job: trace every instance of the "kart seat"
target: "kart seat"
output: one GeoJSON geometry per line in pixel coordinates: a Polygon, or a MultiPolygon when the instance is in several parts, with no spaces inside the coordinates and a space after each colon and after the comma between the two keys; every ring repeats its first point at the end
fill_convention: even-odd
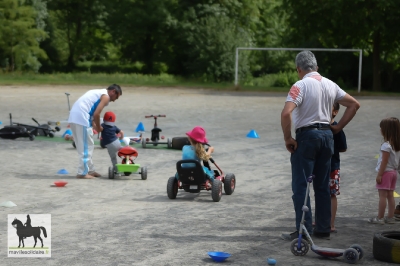
{"type": "Polygon", "coordinates": [[[202,166],[199,161],[191,159],[187,159],[189,160],[181,160],[176,163],[176,167],[178,175],[179,175],[179,179],[182,183],[191,185],[200,185],[205,183],[207,179],[207,175],[205,174],[202,166]],[[190,162],[190,165],[186,165],[189,164],[190,162]]]}
{"type": "Polygon", "coordinates": [[[126,147],[122,147],[118,152],[118,156],[121,157],[127,157],[125,156],[135,157],[135,159],[138,155],[138,153],[136,149],[130,146],[124,146],[126,147]]]}

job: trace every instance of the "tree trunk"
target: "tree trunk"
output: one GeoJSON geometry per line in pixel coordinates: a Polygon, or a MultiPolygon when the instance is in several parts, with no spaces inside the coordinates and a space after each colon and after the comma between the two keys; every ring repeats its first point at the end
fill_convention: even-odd
{"type": "Polygon", "coordinates": [[[381,32],[377,31],[374,33],[373,40],[373,91],[379,91],[381,90],[381,86],[380,67],[380,52],[381,38],[380,33],[381,32]]]}
{"type": "Polygon", "coordinates": [[[68,23],[67,28],[67,39],[68,43],[69,53],[67,61],[66,69],[68,72],[72,71],[75,66],[74,65],[74,44],[71,35],[71,23],[67,22],[68,23]]]}
{"type": "Polygon", "coordinates": [[[147,33],[146,36],[144,43],[144,60],[145,64],[146,64],[144,73],[147,74],[154,74],[154,64],[153,60],[154,54],[154,42],[153,42],[151,33],[147,33]]]}

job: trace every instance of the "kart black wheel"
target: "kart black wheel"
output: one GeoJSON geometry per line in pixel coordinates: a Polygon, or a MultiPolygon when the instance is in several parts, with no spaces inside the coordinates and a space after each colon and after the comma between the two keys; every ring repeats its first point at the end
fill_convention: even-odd
{"type": "Polygon", "coordinates": [[[309,249],[309,245],[307,241],[303,238],[301,239],[300,248],[298,246],[298,237],[291,242],[291,252],[296,256],[304,256],[308,253],[309,249]]]}
{"type": "Polygon", "coordinates": [[[222,194],[222,182],[220,180],[216,179],[214,179],[212,183],[212,198],[214,202],[219,202],[221,200],[222,194]]]}
{"type": "Polygon", "coordinates": [[[361,260],[364,256],[364,252],[361,246],[357,244],[354,244],[349,247],[352,248],[356,250],[357,250],[357,251],[359,254],[359,260],[361,260]]]}
{"type": "Polygon", "coordinates": [[[74,142],[73,140],[72,145],[75,149],[76,147],[75,140],[74,142]]]}
{"type": "Polygon", "coordinates": [[[235,175],[231,173],[227,173],[224,180],[224,190],[226,195],[230,195],[234,192],[236,184],[236,182],[235,175]]]}
{"type": "Polygon", "coordinates": [[[167,188],[167,194],[170,199],[175,199],[177,195],[178,191],[178,180],[173,176],[168,179],[167,188]]]}
{"type": "MultiPolygon", "coordinates": [[[[126,176],[130,176],[131,174],[131,172],[124,172],[125,177],[126,176]]],[[[126,164],[126,158],[124,158],[121,163],[124,164],[126,164]]],[[[129,158],[130,164],[133,164],[133,161],[130,159],[129,158]]]]}
{"type": "Polygon", "coordinates": [[[355,263],[359,260],[359,254],[357,250],[353,248],[349,248],[345,250],[343,256],[346,262],[350,264],[354,264],[355,263]]]}
{"type": "Polygon", "coordinates": [[[114,179],[115,175],[114,170],[112,166],[110,166],[108,170],[108,175],[109,179],[114,179]]]}
{"type": "Polygon", "coordinates": [[[49,137],[53,138],[54,137],[54,133],[50,132],[48,133],[49,137]]]}
{"type": "Polygon", "coordinates": [[[55,129],[56,131],[60,131],[60,127],[56,126],[55,129]]]}
{"type": "Polygon", "coordinates": [[[142,148],[146,148],[146,140],[144,137],[142,140],[142,148]]]}
{"type": "Polygon", "coordinates": [[[174,137],[173,139],[172,137],[171,148],[179,150],[182,150],[183,146],[188,145],[190,145],[190,143],[187,137],[174,137]]]}
{"type": "Polygon", "coordinates": [[[147,167],[141,167],[141,173],[140,171],[141,177],[142,180],[146,180],[147,178],[147,167]]]}

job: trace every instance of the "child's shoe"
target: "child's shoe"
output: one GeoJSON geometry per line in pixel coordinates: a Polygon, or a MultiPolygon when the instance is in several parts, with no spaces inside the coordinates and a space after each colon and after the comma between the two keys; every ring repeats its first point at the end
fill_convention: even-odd
{"type": "Polygon", "coordinates": [[[384,219],[385,223],[389,224],[393,224],[397,222],[396,221],[394,217],[390,218],[386,217],[384,219]]]}
{"type": "Polygon", "coordinates": [[[369,223],[378,224],[384,225],[385,223],[384,219],[383,218],[379,219],[378,217],[374,217],[369,219],[368,220],[369,223]]]}

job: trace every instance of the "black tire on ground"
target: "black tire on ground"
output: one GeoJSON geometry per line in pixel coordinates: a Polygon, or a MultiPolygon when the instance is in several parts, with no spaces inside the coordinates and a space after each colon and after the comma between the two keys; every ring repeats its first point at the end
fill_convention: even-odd
{"type": "Polygon", "coordinates": [[[226,195],[230,195],[234,192],[236,184],[236,180],[235,175],[231,173],[227,173],[225,176],[224,183],[224,190],[226,195]]]}
{"type": "Polygon", "coordinates": [[[346,262],[350,264],[354,264],[358,262],[359,258],[359,254],[358,251],[353,248],[349,248],[345,250],[343,256],[346,262]]]}
{"type": "Polygon", "coordinates": [[[190,145],[190,143],[187,137],[174,137],[173,139],[172,137],[171,148],[173,149],[182,150],[183,146],[188,145],[190,145]]]}
{"type": "Polygon", "coordinates": [[[385,232],[376,233],[374,234],[373,243],[373,255],[375,259],[383,261],[396,263],[400,263],[400,231],[383,231],[385,232]]]}
{"type": "Polygon", "coordinates": [[[108,170],[108,175],[109,179],[114,179],[115,174],[114,171],[113,167],[111,165],[108,170]]]}
{"type": "Polygon", "coordinates": [[[72,145],[75,149],[76,147],[75,142],[73,140],[72,145]]]}
{"type": "Polygon", "coordinates": [[[220,180],[216,179],[214,179],[212,183],[212,198],[214,202],[219,202],[221,200],[222,194],[222,182],[220,180]]]}
{"type": "Polygon", "coordinates": [[[48,133],[49,137],[53,138],[54,137],[54,133],[52,132],[50,132],[48,133]]]}
{"type": "Polygon", "coordinates": [[[167,188],[167,194],[170,199],[175,199],[177,195],[178,191],[178,180],[173,176],[168,179],[167,188]]]}
{"type": "Polygon", "coordinates": [[[291,252],[296,256],[304,256],[308,253],[309,249],[309,245],[307,241],[303,238],[301,239],[300,250],[298,247],[298,237],[291,242],[291,252]]]}
{"type": "Polygon", "coordinates": [[[141,179],[143,180],[146,180],[147,178],[147,167],[141,167],[141,173],[140,171],[141,175],[141,179]]]}
{"type": "Polygon", "coordinates": [[[29,136],[29,140],[32,141],[35,139],[35,135],[30,134],[32,135],[29,136]]]}
{"type": "Polygon", "coordinates": [[[55,129],[56,131],[60,131],[60,127],[56,126],[55,129]]]}

